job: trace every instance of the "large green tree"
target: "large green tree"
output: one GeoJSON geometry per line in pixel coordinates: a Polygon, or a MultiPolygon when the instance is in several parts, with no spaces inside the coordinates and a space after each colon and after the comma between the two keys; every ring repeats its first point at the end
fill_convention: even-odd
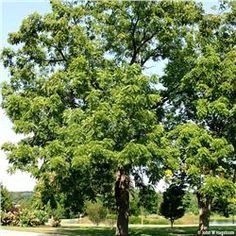
{"type": "Polygon", "coordinates": [[[234,157],[234,150],[233,145],[229,144],[225,138],[217,138],[209,134],[210,133],[206,130],[193,123],[191,124],[185,124],[177,126],[175,129],[169,132],[169,145],[176,150],[176,160],[175,158],[177,169],[174,171],[179,173],[184,172],[186,175],[185,180],[194,191],[198,200],[198,206],[200,211],[199,220],[199,230],[204,231],[208,229],[209,225],[210,210],[212,202],[224,196],[225,199],[229,199],[235,196],[235,184],[232,180],[228,164],[234,157]]]}
{"type": "Polygon", "coordinates": [[[200,210],[199,229],[206,230],[209,226],[210,207],[213,201],[220,196],[226,199],[230,199],[234,196],[236,187],[235,186],[235,123],[235,103],[236,95],[235,74],[236,70],[235,63],[235,2],[221,3],[219,14],[207,14],[199,21],[198,26],[188,33],[185,39],[186,47],[180,48],[173,53],[167,66],[164,75],[161,80],[166,89],[163,93],[167,95],[166,125],[171,131],[172,144],[179,150],[180,155],[179,162],[183,172],[187,173],[187,180],[194,189],[197,196],[200,210]]]}
{"type": "MultiPolygon", "coordinates": [[[[160,122],[167,124],[165,129],[170,129],[185,118],[188,114],[176,118],[176,110],[186,98],[186,91],[179,90],[181,78],[197,64],[195,56],[199,49],[195,47],[196,29],[205,29],[202,6],[190,1],[139,1],[105,1],[78,3],[64,3],[55,0],[51,1],[52,11],[44,16],[34,13],[24,20],[18,32],[9,34],[9,43],[18,47],[5,48],[2,53],[4,66],[8,68],[11,80],[2,86],[3,107],[12,121],[16,132],[26,134],[25,138],[16,145],[6,144],[4,148],[13,167],[29,172],[40,181],[41,186],[50,186],[49,197],[43,201],[55,202],[56,192],[63,196],[64,204],[76,206],[77,210],[81,209],[85,197],[94,198],[99,192],[108,198],[114,187],[118,216],[116,235],[128,235],[129,189],[131,175],[147,175],[151,183],[156,183],[163,175],[163,170],[167,165],[174,169],[178,164],[175,160],[178,156],[173,148],[165,146],[170,143],[163,137],[165,130],[160,122]],[[156,88],[157,77],[144,76],[145,65],[151,60],[157,61],[161,59],[167,59],[168,63],[166,74],[161,80],[167,90],[160,95],[156,88]]],[[[211,43],[209,36],[201,33],[201,39],[211,43]]],[[[189,103],[187,98],[184,107],[188,111],[189,103]]]]}

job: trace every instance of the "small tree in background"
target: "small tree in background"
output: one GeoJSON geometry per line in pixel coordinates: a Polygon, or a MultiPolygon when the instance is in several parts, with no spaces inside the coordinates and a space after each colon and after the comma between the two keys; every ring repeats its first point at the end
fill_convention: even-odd
{"type": "Polygon", "coordinates": [[[163,193],[163,202],[161,203],[160,210],[161,215],[162,215],[167,219],[169,219],[171,224],[171,228],[173,228],[174,221],[179,218],[180,218],[184,215],[185,211],[185,206],[183,202],[183,198],[185,194],[185,191],[183,190],[183,186],[179,185],[180,186],[173,184],[163,193]]]}
{"type": "Polygon", "coordinates": [[[0,201],[1,199],[0,205],[0,209],[1,211],[5,211],[6,212],[10,210],[13,206],[12,200],[9,192],[1,183],[0,186],[0,201]]]}
{"type": "Polygon", "coordinates": [[[105,208],[100,200],[98,200],[95,202],[87,201],[85,204],[86,209],[86,213],[87,213],[89,218],[92,222],[98,226],[102,221],[106,219],[107,213],[107,209],[105,208]]]}

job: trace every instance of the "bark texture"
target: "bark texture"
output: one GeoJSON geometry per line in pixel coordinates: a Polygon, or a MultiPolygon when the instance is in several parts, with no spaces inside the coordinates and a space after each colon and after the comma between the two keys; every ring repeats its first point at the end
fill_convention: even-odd
{"type": "Polygon", "coordinates": [[[129,178],[122,169],[117,172],[117,176],[115,186],[115,195],[117,207],[117,211],[118,217],[117,216],[116,236],[128,236],[128,228],[129,208],[129,178]]]}
{"type": "Polygon", "coordinates": [[[198,204],[200,210],[199,219],[199,233],[200,235],[204,235],[204,232],[208,231],[209,227],[210,217],[211,204],[211,200],[209,199],[204,198],[201,194],[197,194],[198,204]]]}

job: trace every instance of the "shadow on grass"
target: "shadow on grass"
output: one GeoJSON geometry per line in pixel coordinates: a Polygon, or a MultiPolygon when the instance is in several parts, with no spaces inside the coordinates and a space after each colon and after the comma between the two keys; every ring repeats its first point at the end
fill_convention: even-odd
{"type": "Polygon", "coordinates": [[[58,228],[56,231],[56,233],[62,235],[66,235],[71,236],[69,235],[84,236],[111,236],[115,234],[115,230],[109,229],[111,228],[95,227],[64,227],[62,228],[58,228]]]}
{"type": "Polygon", "coordinates": [[[141,228],[139,229],[137,228],[129,230],[131,231],[131,235],[136,236],[169,236],[186,235],[194,235],[195,232],[196,234],[197,228],[195,227],[188,227],[182,228],[184,227],[174,228],[172,229],[168,227],[164,228],[141,228]]]}
{"type": "MultiPolygon", "coordinates": [[[[62,226],[64,227],[56,228],[47,227],[31,228],[9,227],[3,227],[3,229],[23,231],[34,232],[44,233],[53,235],[82,236],[114,236],[116,230],[106,227],[87,227],[79,226],[81,227],[75,226],[62,226]]],[[[197,235],[197,227],[189,227],[185,226],[183,227],[175,227],[172,229],[169,227],[131,227],[129,231],[129,236],[183,236],[181,235],[190,236],[197,235]]],[[[224,232],[224,236],[231,235],[229,236],[236,235],[236,226],[214,226],[210,227],[210,231],[219,231],[224,232]],[[225,234],[227,231],[232,233],[228,234],[225,234]]],[[[217,236],[218,235],[222,235],[213,233],[209,235],[217,236]]]]}
{"type": "MultiPolygon", "coordinates": [[[[170,227],[156,228],[147,228],[143,227],[145,228],[130,228],[129,232],[130,232],[129,236],[174,236],[183,235],[190,236],[197,235],[197,227],[176,227],[172,229],[170,227]]],[[[100,227],[65,227],[57,229],[57,233],[61,235],[75,236],[114,236],[115,232],[115,229],[106,228],[100,227]]],[[[236,232],[236,226],[230,226],[224,227],[220,226],[218,227],[211,227],[210,230],[219,231],[227,231],[236,232]]]]}

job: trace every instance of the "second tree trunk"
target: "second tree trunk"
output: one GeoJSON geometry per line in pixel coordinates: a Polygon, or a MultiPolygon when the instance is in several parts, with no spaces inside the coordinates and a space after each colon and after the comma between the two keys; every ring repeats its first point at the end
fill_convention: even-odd
{"type": "Polygon", "coordinates": [[[115,187],[115,195],[117,207],[117,212],[118,216],[117,219],[116,236],[128,236],[128,227],[129,207],[129,178],[122,169],[117,172],[117,175],[115,187]]]}
{"type": "Polygon", "coordinates": [[[198,205],[200,210],[199,219],[199,234],[202,235],[204,234],[204,232],[208,231],[209,227],[210,215],[210,211],[211,203],[210,199],[205,199],[199,194],[197,195],[198,201],[198,205]]]}

